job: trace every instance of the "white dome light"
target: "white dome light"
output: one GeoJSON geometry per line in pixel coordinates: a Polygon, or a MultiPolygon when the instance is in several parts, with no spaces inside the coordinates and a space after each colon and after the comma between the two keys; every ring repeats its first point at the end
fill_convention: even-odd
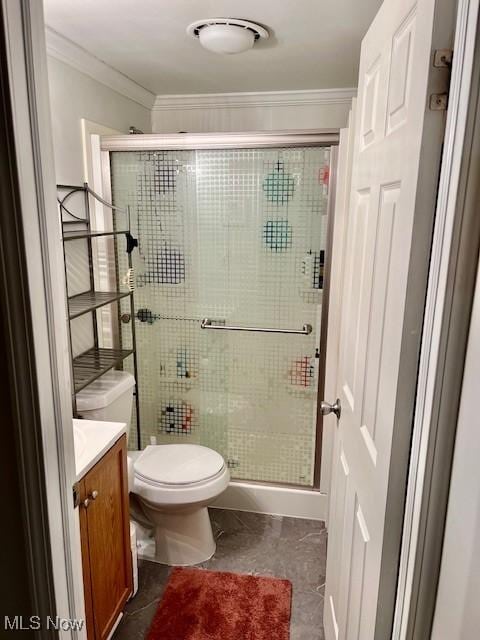
{"type": "Polygon", "coordinates": [[[248,50],[253,47],[255,41],[254,32],[232,25],[208,25],[201,29],[199,35],[199,39],[202,46],[207,49],[213,52],[223,54],[237,54],[248,50]]]}
{"type": "Polygon", "coordinates": [[[187,29],[187,33],[193,37],[197,37],[203,47],[213,52],[221,54],[237,54],[251,49],[256,41],[261,38],[267,39],[269,35],[266,29],[257,24],[243,20],[217,18],[219,19],[211,19],[201,20],[191,24],[187,29]]]}

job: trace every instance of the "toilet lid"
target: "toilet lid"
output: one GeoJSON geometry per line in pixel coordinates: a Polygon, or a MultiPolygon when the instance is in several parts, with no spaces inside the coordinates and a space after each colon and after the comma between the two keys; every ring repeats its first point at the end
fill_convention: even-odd
{"type": "Polygon", "coordinates": [[[152,483],[179,485],[194,483],[206,480],[214,476],[221,471],[224,466],[224,459],[218,452],[203,446],[183,444],[172,444],[168,445],[148,445],[135,462],[135,475],[152,483]]]}

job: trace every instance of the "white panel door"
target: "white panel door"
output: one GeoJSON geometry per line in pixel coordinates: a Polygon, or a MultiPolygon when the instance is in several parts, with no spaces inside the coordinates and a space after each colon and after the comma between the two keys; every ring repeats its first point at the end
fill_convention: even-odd
{"type": "Polygon", "coordinates": [[[432,180],[419,182],[420,169],[431,163],[432,173],[437,166],[441,145],[441,128],[434,128],[435,145],[422,143],[427,105],[435,0],[385,0],[362,44],[356,118],[346,256],[344,267],[343,302],[339,346],[339,361],[336,389],[343,408],[337,430],[332,471],[333,485],[330,509],[329,544],[324,616],[326,639],[371,640],[375,637],[392,445],[404,329],[411,249],[420,191],[434,190],[432,180]]]}

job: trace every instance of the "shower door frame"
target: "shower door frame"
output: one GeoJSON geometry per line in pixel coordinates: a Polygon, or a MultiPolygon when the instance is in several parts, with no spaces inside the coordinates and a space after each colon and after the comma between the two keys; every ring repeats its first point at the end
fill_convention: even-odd
{"type": "Polygon", "coordinates": [[[108,201],[112,201],[110,161],[110,152],[150,151],[250,149],[310,147],[331,147],[330,166],[330,177],[327,208],[327,233],[325,249],[324,282],[322,301],[319,349],[320,354],[317,385],[317,395],[313,479],[313,485],[309,486],[293,483],[232,479],[232,482],[245,482],[262,485],[295,488],[325,493],[329,491],[327,486],[323,492],[320,482],[323,445],[323,418],[320,408],[325,382],[326,350],[332,248],[338,153],[340,130],[335,128],[320,129],[273,131],[213,133],[136,134],[100,136],[100,156],[102,180],[101,193],[108,201]]]}

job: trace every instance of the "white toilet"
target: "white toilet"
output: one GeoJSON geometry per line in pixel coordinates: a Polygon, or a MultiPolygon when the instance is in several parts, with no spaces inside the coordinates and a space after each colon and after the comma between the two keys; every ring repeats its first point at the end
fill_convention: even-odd
{"type": "MultiPolygon", "coordinates": [[[[149,445],[141,452],[129,452],[129,467],[134,470],[129,473],[129,487],[142,511],[142,525],[149,524],[153,534],[154,546],[151,559],[168,565],[187,566],[201,563],[213,556],[216,547],[211,527],[207,506],[227,488],[230,478],[229,471],[221,455],[209,448],[192,444],[149,445]]],[[[84,419],[124,422],[129,426],[133,399],[134,378],[130,373],[121,371],[110,371],[77,394],[77,411],[84,419]]]]}

